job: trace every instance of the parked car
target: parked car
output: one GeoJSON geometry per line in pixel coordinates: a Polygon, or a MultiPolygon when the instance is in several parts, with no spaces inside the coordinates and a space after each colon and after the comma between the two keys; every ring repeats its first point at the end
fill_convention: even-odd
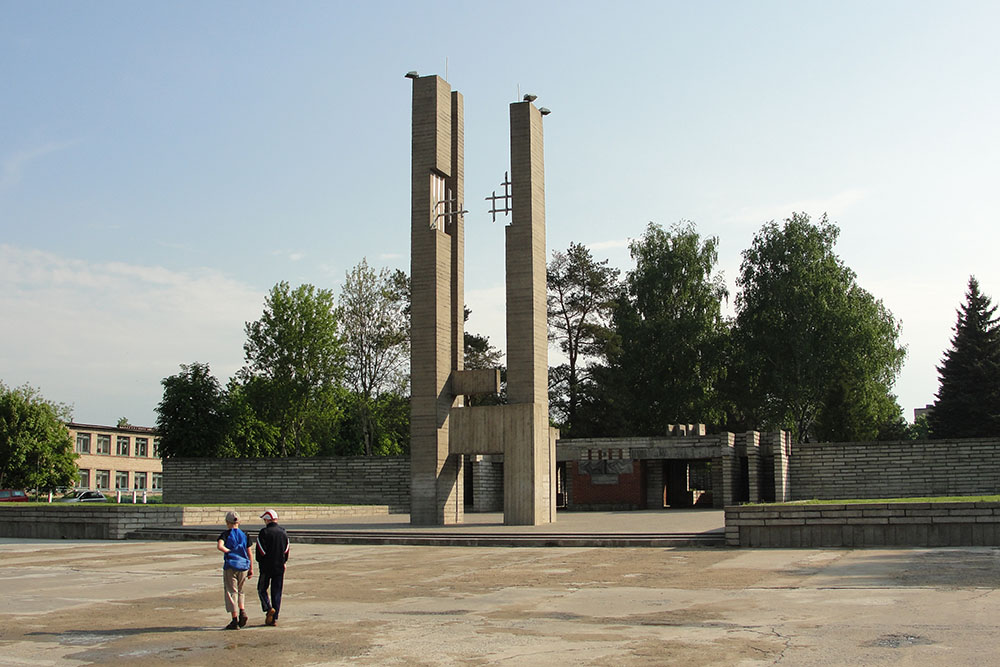
{"type": "Polygon", "coordinates": [[[68,502],[72,503],[79,502],[106,502],[106,497],[100,491],[88,490],[70,492],[60,499],[60,502],[68,502]]]}
{"type": "Polygon", "coordinates": [[[3,489],[0,492],[0,502],[29,502],[29,498],[25,491],[21,490],[3,489]]]}

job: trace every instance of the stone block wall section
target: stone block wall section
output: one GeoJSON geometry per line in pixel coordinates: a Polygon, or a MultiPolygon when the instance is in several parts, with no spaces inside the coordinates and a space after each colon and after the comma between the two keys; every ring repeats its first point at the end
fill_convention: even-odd
{"type": "MultiPolygon", "coordinates": [[[[88,539],[123,540],[130,533],[147,526],[214,525],[224,530],[226,511],[236,510],[242,518],[242,527],[252,534],[264,524],[258,517],[267,508],[263,505],[229,505],[206,507],[193,506],[183,507],[96,504],[67,506],[56,503],[51,505],[14,505],[0,507],[0,537],[43,539],[88,539]]],[[[385,515],[391,513],[388,506],[300,506],[291,507],[280,506],[277,510],[281,521],[289,521],[349,516],[385,515]]]]}
{"type": "Polygon", "coordinates": [[[853,498],[866,499],[939,496],[988,495],[1000,492],[1000,438],[981,439],[898,441],[854,443],[811,443],[793,445],[789,462],[790,492],[785,499],[792,500],[853,498]]]}
{"type": "Polygon", "coordinates": [[[925,546],[930,547],[967,546],[1000,546],[1000,502],[957,503],[895,503],[796,505],[752,505],[727,507],[725,511],[726,541],[729,547],[809,548],[830,547],[836,548],[925,546]]]}
{"type": "Polygon", "coordinates": [[[91,505],[82,504],[70,506],[50,505],[33,505],[0,508],[0,536],[5,537],[41,539],[90,539],[113,540],[125,539],[128,534],[145,526],[170,525],[181,525],[183,508],[148,506],[95,504],[91,505]]]}
{"type": "Polygon", "coordinates": [[[502,455],[480,455],[472,457],[473,498],[474,502],[473,506],[467,509],[473,512],[503,512],[503,504],[504,467],[502,455]]]}
{"type": "Polygon", "coordinates": [[[391,511],[405,512],[409,510],[410,496],[410,460],[406,457],[296,457],[265,459],[166,459],[163,466],[164,484],[164,504],[211,504],[224,503],[241,504],[270,503],[368,505],[388,506],[391,511]]]}

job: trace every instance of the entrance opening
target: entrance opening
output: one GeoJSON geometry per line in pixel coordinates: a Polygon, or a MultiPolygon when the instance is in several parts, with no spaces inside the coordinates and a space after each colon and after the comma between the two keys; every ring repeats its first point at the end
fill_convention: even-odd
{"type": "Polygon", "coordinates": [[[670,508],[685,508],[711,506],[712,502],[712,485],[711,460],[679,460],[671,459],[663,461],[663,506],[670,508]]]}

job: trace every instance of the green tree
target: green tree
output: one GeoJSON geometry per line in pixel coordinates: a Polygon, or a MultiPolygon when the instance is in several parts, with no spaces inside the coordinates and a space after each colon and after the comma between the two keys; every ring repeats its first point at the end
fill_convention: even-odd
{"type": "Polygon", "coordinates": [[[266,409],[261,409],[261,405],[265,403],[269,394],[267,382],[259,378],[251,378],[244,384],[234,378],[228,383],[221,408],[225,425],[225,450],[235,457],[258,458],[278,456],[280,435],[278,427],[262,418],[261,414],[266,414],[266,409]]]}
{"type": "Polygon", "coordinates": [[[407,311],[408,299],[408,282],[386,269],[376,272],[364,260],[348,272],[341,293],[337,315],[344,340],[348,383],[357,396],[354,403],[365,454],[371,456],[380,437],[375,428],[381,420],[376,413],[383,393],[402,394],[407,382],[409,339],[407,311]]]}
{"type": "Polygon", "coordinates": [[[264,310],[261,319],[246,324],[247,341],[244,346],[246,364],[239,376],[246,385],[253,379],[258,379],[262,396],[266,395],[267,414],[259,414],[264,420],[278,428],[277,453],[282,456],[314,455],[321,445],[310,437],[308,420],[329,390],[339,384],[346,374],[344,343],[338,331],[337,319],[332,292],[306,284],[293,289],[283,281],[273,287],[265,299],[264,310]]]}
{"type": "Polygon", "coordinates": [[[226,441],[227,429],[224,407],[227,398],[218,380],[213,376],[207,363],[194,362],[188,365],[180,365],[180,373],[164,378],[161,382],[164,389],[163,396],[156,409],[157,415],[156,427],[160,437],[160,453],[163,458],[186,457],[218,457],[227,455],[226,441]]]}
{"type": "Polygon", "coordinates": [[[619,270],[608,266],[608,260],[596,261],[587,247],[581,244],[571,243],[566,253],[555,251],[547,269],[547,295],[549,339],[557,344],[567,359],[566,363],[550,369],[550,406],[561,415],[562,427],[571,435],[583,398],[584,384],[592,381],[591,366],[595,357],[602,353],[611,334],[609,325],[618,290],[619,270]]]}
{"type": "Polygon", "coordinates": [[[615,400],[617,417],[609,414],[612,422],[635,434],[647,435],[662,434],[671,424],[695,422],[718,423],[723,417],[719,387],[725,375],[724,364],[728,329],[721,313],[721,302],[728,295],[722,276],[713,273],[717,258],[717,237],[702,239],[691,222],[676,224],[669,231],[651,222],[642,237],[630,243],[630,253],[636,264],[626,277],[624,291],[614,311],[612,321],[616,336],[607,345],[610,373],[601,373],[610,384],[602,388],[603,400],[615,400]]]}
{"type": "MultiPolygon", "coordinates": [[[[499,369],[501,378],[500,385],[500,392],[496,394],[471,396],[466,397],[466,406],[498,405],[506,403],[506,368],[503,364],[503,352],[491,344],[488,336],[465,331],[463,336],[464,342],[464,360],[463,367],[470,370],[499,369]]],[[[470,308],[464,307],[464,316],[466,323],[471,313],[470,308]]]]}
{"type": "Polygon", "coordinates": [[[74,485],[77,478],[76,455],[73,451],[73,443],[65,423],[70,418],[67,406],[46,401],[37,389],[27,386],[9,389],[0,381],[0,488],[23,488],[44,491],[74,485]]]}
{"type": "Polygon", "coordinates": [[[795,213],[780,226],[774,222],[766,223],[743,255],[736,302],[737,312],[734,334],[736,376],[743,393],[736,398],[748,428],[790,428],[796,441],[807,441],[812,437],[837,440],[870,440],[900,413],[890,390],[902,366],[906,349],[898,344],[900,326],[885,305],[856,284],[856,276],[833,251],[840,230],[824,216],[815,225],[805,213],[795,213]]]}
{"type": "Polygon", "coordinates": [[[965,302],[959,311],[950,348],[938,368],[939,388],[936,401],[928,419],[931,438],[959,438],[993,436],[1000,433],[1000,332],[996,310],[989,297],[981,293],[976,277],[970,277],[965,302]]]}

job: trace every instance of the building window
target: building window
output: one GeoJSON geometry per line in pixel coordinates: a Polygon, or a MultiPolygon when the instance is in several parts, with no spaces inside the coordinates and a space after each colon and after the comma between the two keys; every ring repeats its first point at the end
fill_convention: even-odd
{"type": "Polygon", "coordinates": [[[81,469],[79,471],[78,488],[86,489],[90,488],[90,469],[81,469]]]}
{"type": "Polygon", "coordinates": [[[148,457],[148,438],[136,437],[135,442],[135,456],[140,457],[148,457]]]}
{"type": "Polygon", "coordinates": [[[153,491],[162,491],[162,473],[152,472],[152,483],[151,487],[153,491]]]}
{"type": "Polygon", "coordinates": [[[119,490],[129,490],[129,474],[126,470],[125,472],[116,472],[116,484],[115,488],[119,490]]]}
{"type": "Polygon", "coordinates": [[[110,489],[110,470],[96,470],[96,478],[95,482],[98,489],[110,489]]]}
{"type": "Polygon", "coordinates": [[[156,437],[153,441],[153,456],[158,458],[161,456],[160,449],[160,438],[156,437]]]}
{"type": "Polygon", "coordinates": [[[91,437],[89,433],[78,433],[76,439],[76,453],[90,454],[90,449],[91,437]]]}
{"type": "Polygon", "coordinates": [[[99,454],[109,455],[111,450],[110,445],[111,440],[109,435],[103,435],[99,434],[97,437],[96,448],[96,453],[99,454]]]}
{"type": "Polygon", "coordinates": [[[133,485],[135,490],[146,490],[147,486],[146,484],[147,480],[147,473],[143,472],[134,472],[133,475],[134,484],[133,485]]]}
{"type": "Polygon", "coordinates": [[[127,436],[117,436],[117,456],[129,456],[130,442],[130,438],[127,436]]]}

